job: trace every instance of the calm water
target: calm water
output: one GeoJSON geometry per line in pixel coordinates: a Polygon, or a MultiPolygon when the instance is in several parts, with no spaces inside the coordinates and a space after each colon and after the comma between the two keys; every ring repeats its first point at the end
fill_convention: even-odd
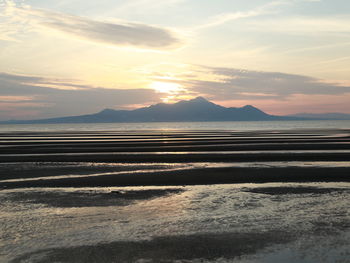
{"type": "Polygon", "coordinates": [[[97,131],[120,130],[236,130],[240,131],[249,130],[263,130],[308,129],[350,129],[350,120],[330,121],[318,121],[257,121],[235,122],[178,122],[134,123],[100,123],[78,124],[32,124],[0,125],[0,132],[13,131],[97,131]]]}

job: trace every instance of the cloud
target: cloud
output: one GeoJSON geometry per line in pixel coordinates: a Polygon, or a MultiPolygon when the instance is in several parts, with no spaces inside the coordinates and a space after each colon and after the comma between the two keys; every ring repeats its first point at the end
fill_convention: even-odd
{"type": "Polygon", "coordinates": [[[273,1],[266,4],[258,7],[254,9],[247,11],[233,12],[223,13],[211,18],[208,22],[201,25],[195,27],[193,30],[199,30],[218,26],[236,20],[255,17],[263,15],[271,14],[276,12],[276,7],[287,5],[291,4],[291,2],[281,0],[279,1],[273,1]]]}
{"type": "MultiPolygon", "coordinates": [[[[274,72],[269,72],[213,67],[196,67],[191,74],[174,79],[161,78],[161,82],[175,82],[184,87],[183,92],[176,95],[178,100],[185,96],[196,96],[201,95],[230,107],[248,104],[252,104],[272,113],[294,113],[300,111],[311,111],[315,112],[327,109],[334,111],[349,112],[349,107],[344,101],[349,100],[350,86],[327,82],[307,76],[274,72]]],[[[12,118],[21,119],[31,119],[78,115],[98,112],[105,108],[129,108],[133,105],[145,106],[159,102],[164,95],[151,89],[107,89],[78,84],[68,79],[56,79],[31,76],[0,73],[0,119],[4,120],[12,118]]]]}
{"type": "Polygon", "coordinates": [[[300,5],[304,3],[312,3],[316,4],[322,1],[320,0],[275,0],[247,11],[231,12],[223,13],[210,18],[208,22],[204,23],[193,28],[193,30],[199,30],[219,26],[236,20],[247,19],[243,27],[247,30],[255,30],[259,31],[266,30],[269,32],[273,31],[287,33],[299,32],[306,33],[314,32],[342,33],[350,31],[349,20],[349,16],[327,17],[288,16],[290,17],[282,16],[277,16],[283,11],[282,7],[287,6],[300,5]],[[265,16],[262,20],[261,16],[265,16]]]}
{"type": "Polygon", "coordinates": [[[249,21],[246,25],[248,29],[252,29],[260,31],[277,32],[287,33],[292,34],[304,34],[327,33],[331,34],[338,33],[350,33],[350,16],[337,16],[329,17],[325,16],[321,17],[316,17],[296,16],[284,17],[272,18],[260,20],[253,20],[249,21]]]}
{"type": "MultiPolygon", "coordinates": [[[[0,119],[5,120],[11,118],[31,118],[44,118],[85,114],[97,112],[105,108],[121,108],[133,104],[148,105],[160,101],[160,95],[153,90],[149,89],[107,89],[81,85],[76,89],[63,89],[52,88],[51,83],[59,83],[59,79],[52,79],[37,77],[0,73],[0,119]]],[[[69,85],[66,80],[62,80],[63,85],[69,85]]],[[[71,86],[75,86],[74,82],[71,86]]]]}
{"type": "MultiPolygon", "coordinates": [[[[5,12],[10,21],[16,20],[21,22],[27,26],[29,25],[42,33],[53,31],[62,33],[66,36],[72,36],[76,38],[109,45],[127,47],[129,46],[153,50],[164,50],[177,48],[183,44],[175,32],[165,28],[139,23],[121,21],[117,23],[113,23],[98,21],[83,17],[54,12],[41,9],[34,9],[29,6],[16,6],[13,2],[9,1],[5,8],[5,12]]],[[[6,37],[10,37],[7,32],[6,37]]]]}
{"type": "Polygon", "coordinates": [[[153,11],[163,11],[164,13],[164,8],[169,8],[175,5],[186,2],[188,0],[161,0],[163,1],[155,0],[127,0],[129,1],[125,1],[119,5],[114,9],[112,10],[116,11],[117,9],[118,13],[124,12],[122,13],[128,13],[132,12],[132,14],[139,13],[143,13],[153,11]]]}
{"type": "Polygon", "coordinates": [[[273,99],[278,100],[285,99],[295,94],[314,95],[336,95],[350,93],[350,86],[343,85],[336,83],[328,82],[315,78],[307,76],[293,74],[289,74],[277,72],[268,72],[247,70],[228,68],[208,67],[201,69],[205,71],[207,76],[211,76],[210,79],[203,80],[203,79],[194,77],[186,80],[181,83],[188,91],[200,94],[204,94],[211,99],[223,101],[228,100],[239,100],[243,99],[248,100],[262,100],[273,99]]]}
{"type": "Polygon", "coordinates": [[[256,10],[251,10],[253,11],[242,12],[228,13],[224,13],[211,18],[211,20],[206,23],[203,24],[195,27],[194,30],[199,30],[218,26],[234,20],[258,16],[264,13],[265,12],[260,12],[256,10]]]}

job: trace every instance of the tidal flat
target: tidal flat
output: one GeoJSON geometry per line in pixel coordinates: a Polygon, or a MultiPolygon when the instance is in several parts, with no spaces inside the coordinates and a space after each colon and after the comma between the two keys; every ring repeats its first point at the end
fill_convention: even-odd
{"type": "Polygon", "coordinates": [[[252,131],[173,131],[43,132],[21,132],[1,133],[0,141],[0,262],[243,262],[346,262],[350,256],[350,215],[349,208],[350,186],[350,131],[345,129],[316,130],[252,131]]]}
{"type": "Polygon", "coordinates": [[[280,262],[281,258],[285,262],[345,262],[349,257],[349,245],[350,226],[349,209],[350,183],[270,183],[268,184],[251,184],[188,186],[176,188],[172,187],[127,187],[105,188],[46,188],[3,190],[0,194],[1,204],[1,257],[3,262],[206,262],[280,262]]]}

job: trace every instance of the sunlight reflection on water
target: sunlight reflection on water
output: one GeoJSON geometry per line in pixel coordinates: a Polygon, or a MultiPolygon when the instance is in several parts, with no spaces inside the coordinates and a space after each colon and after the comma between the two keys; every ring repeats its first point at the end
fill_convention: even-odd
{"type": "MultiPolygon", "coordinates": [[[[310,192],[299,194],[290,193],[274,195],[249,192],[249,189],[264,187],[281,187],[282,184],[273,183],[261,185],[254,184],[198,186],[181,187],[182,192],[140,200],[135,200],[124,205],[116,205],[85,207],[53,207],[40,202],[35,202],[35,194],[30,201],[21,199],[21,194],[32,191],[47,192],[57,192],[61,200],[72,199],[71,193],[79,192],[92,193],[108,193],[112,191],[123,191],[155,189],[167,189],[171,187],[146,187],[138,188],[130,187],[90,188],[68,189],[64,188],[53,190],[48,189],[4,190],[0,192],[1,209],[1,256],[3,260],[13,258],[25,253],[47,248],[87,245],[93,245],[118,241],[135,241],[148,240],[161,236],[195,235],[199,233],[251,233],[284,232],[293,236],[291,249],[294,255],[302,257],[303,245],[308,244],[310,248],[307,253],[316,253],[318,244],[310,244],[310,240],[316,239],[325,245],[330,237],[339,243],[343,237],[333,235],[340,232],[348,233],[349,217],[348,211],[349,183],[330,183],[288,184],[284,183],[282,187],[304,187],[333,188],[329,193],[323,194],[310,192]],[[293,243],[296,237],[299,242],[293,243]]],[[[278,257],[287,247],[281,244],[282,248],[275,251],[253,254],[260,259],[278,257]]],[[[345,247],[333,245],[327,244],[338,257],[345,247]]],[[[309,262],[316,262],[320,255],[311,255],[309,262]]],[[[327,248],[324,248],[323,254],[327,254],[327,248]]]]}
{"type": "Polygon", "coordinates": [[[350,121],[346,120],[336,121],[329,121],[316,120],[312,121],[266,121],[224,122],[163,122],[159,123],[155,122],[151,123],[99,123],[77,124],[37,124],[33,125],[29,124],[7,125],[0,125],[0,131],[100,131],[119,130],[123,131],[128,130],[136,130],[140,131],[145,130],[164,130],[162,131],[174,130],[235,130],[239,131],[244,130],[263,130],[296,129],[321,129],[336,128],[341,129],[350,128],[350,121]]]}

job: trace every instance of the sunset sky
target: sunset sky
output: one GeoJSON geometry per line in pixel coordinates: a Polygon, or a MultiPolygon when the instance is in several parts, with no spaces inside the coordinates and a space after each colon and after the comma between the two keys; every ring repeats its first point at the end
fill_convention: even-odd
{"type": "Polygon", "coordinates": [[[350,113],[350,0],[172,0],[104,0],[94,1],[72,0],[36,0],[6,1],[0,0],[0,120],[15,119],[32,119],[94,113],[106,108],[131,109],[161,102],[170,102],[202,96],[216,103],[226,106],[239,107],[248,104],[256,106],[268,113],[280,115],[301,112],[319,113],[324,112],[339,112],[350,113]]]}

